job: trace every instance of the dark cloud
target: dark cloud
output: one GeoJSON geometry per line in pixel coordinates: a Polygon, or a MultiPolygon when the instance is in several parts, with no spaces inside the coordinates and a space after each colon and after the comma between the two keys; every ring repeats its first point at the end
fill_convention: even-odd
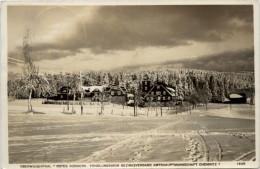
{"type": "Polygon", "coordinates": [[[76,54],[77,53],[72,51],[66,50],[49,50],[51,51],[45,50],[47,51],[39,50],[34,50],[36,51],[32,51],[32,55],[37,56],[36,60],[54,60],[62,58],[64,58],[64,56],[68,56],[69,55],[71,56],[76,54]]]}
{"type": "MultiPolygon", "coordinates": [[[[172,47],[182,45],[189,45],[188,41],[207,42],[214,42],[223,41],[229,38],[236,31],[240,31],[251,32],[253,38],[253,6],[239,5],[235,6],[225,5],[213,5],[209,6],[205,5],[181,6],[182,5],[170,6],[160,6],[106,6],[99,8],[90,21],[80,21],[75,27],[74,32],[61,38],[58,38],[56,42],[34,44],[33,50],[42,51],[53,49],[58,50],[69,50],[74,53],[80,52],[80,48],[88,48],[94,53],[104,53],[115,50],[132,50],[138,47],[160,46],[167,47],[172,47]]],[[[42,57],[42,59],[50,59],[50,57],[42,57]]]]}
{"type": "MultiPolygon", "coordinates": [[[[193,69],[208,70],[226,72],[233,72],[250,71],[254,71],[254,50],[252,49],[245,49],[247,50],[235,51],[231,51],[218,54],[212,55],[203,56],[191,59],[185,59],[178,61],[171,61],[155,64],[138,65],[125,67],[123,68],[127,71],[131,71],[146,70],[150,69],[167,68],[180,68],[193,69]]],[[[120,69],[116,69],[112,71],[117,71],[120,69]]]]}
{"type": "Polygon", "coordinates": [[[254,71],[254,50],[252,49],[245,49],[247,50],[225,52],[225,53],[218,54],[207,56],[205,56],[194,59],[189,60],[189,59],[178,62],[176,62],[182,64],[184,68],[195,69],[211,70],[228,72],[253,71],[254,71]]]}
{"type": "MultiPolygon", "coordinates": [[[[73,50],[69,50],[51,49],[47,49],[43,50],[39,48],[39,46],[35,48],[33,46],[33,50],[30,53],[30,54],[36,61],[43,60],[54,60],[58,59],[63,58],[70,55],[71,56],[76,54],[77,53],[81,53],[81,51],[79,50],[75,51],[73,50]]],[[[8,57],[14,58],[17,59],[24,61],[24,57],[23,55],[22,48],[21,47],[17,47],[15,53],[14,51],[8,52],[8,57]]]]}

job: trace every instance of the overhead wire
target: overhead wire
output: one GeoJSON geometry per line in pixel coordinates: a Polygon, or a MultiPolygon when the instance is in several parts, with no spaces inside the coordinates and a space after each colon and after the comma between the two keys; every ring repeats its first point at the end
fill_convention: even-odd
{"type": "MultiPolygon", "coordinates": [[[[22,63],[23,65],[26,64],[24,61],[10,57],[8,57],[8,61],[11,63],[16,64],[22,66],[22,63]],[[17,63],[18,62],[20,63],[17,63]]],[[[40,66],[39,67],[39,68],[44,69],[49,71],[53,71],[51,72],[54,73],[59,74],[63,72],[57,72],[57,71],[53,69],[40,66]]],[[[74,75],[63,74],[65,75],[63,76],[69,76],[73,77],[74,75]]],[[[80,75],[83,76],[84,78],[84,75],[80,75]]]]}
{"type": "MultiPolygon", "coordinates": [[[[20,66],[27,64],[24,62],[24,61],[12,58],[8,57],[8,58],[12,60],[8,60],[8,62],[19,65],[20,66]],[[15,62],[16,61],[18,62],[15,62]]],[[[57,71],[53,69],[40,66],[39,67],[39,68],[47,70],[52,72],[53,73],[59,74],[63,72],[57,72],[57,71]]],[[[70,75],[64,74],[64,76],[72,76],[74,75],[70,75]]]]}

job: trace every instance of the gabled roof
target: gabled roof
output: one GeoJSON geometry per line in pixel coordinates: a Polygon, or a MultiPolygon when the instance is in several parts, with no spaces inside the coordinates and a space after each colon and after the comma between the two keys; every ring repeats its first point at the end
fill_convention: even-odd
{"type": "Polygon", "coordinates": [[[149,81],[149,78],[147,74],[146,73],[143,77],[143,80],[148,81],[149,81]]]}
{"type": "Polygon", "coordinates": [[[172,96],[176,96],[175,91],[173,88],[167,87],[166,86],[166,91],[168,91],[168,93],[172,96]]]}
{"type": "Polygon", "coordinates": [[[124,95],[125,93],[125,92],[122,87],[114,86],[110,86],[112,87],[107,87],[110,89],[106,90],[106,92],[110,92],[112,89],[116,90],[120,90],[124,95]]]}
{"type": "Polygon", "coordinates": [[[153,85],[153,86],[147,93],[144,97],[147,97],[154,88],[155,86],[159,85],[163,87],[168,94],[172,96],[177,96],[175,94],[175,90],[172,88],[167,86],[165,83],[161,82],[157,82],[157,83],[153,85]]]}
{"type": "Polygon", "coordinates": [[[176,91],[172,88],[168,87],[166,87],[166,89],[172,92],[174,92],[176,91]]]}
{"type": "Polygon", "coordinates": [[[239,94],[231,94],[230,93],[229,98],[233,99],[237,98],[241,98],[245,97],[239,94]]]}

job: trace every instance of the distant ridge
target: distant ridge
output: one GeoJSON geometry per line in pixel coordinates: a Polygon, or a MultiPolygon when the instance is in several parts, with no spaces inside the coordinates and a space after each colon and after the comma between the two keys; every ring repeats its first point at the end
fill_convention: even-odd
{"type": "Polygon", "coordinates": [[[129,66],[113,69],[112,72],[116,72],[122,70],[129,72],[134,71],[132,72],[146,70],[166,68],[183,69],[192,69],[207,70],[223,72],[245,72],[243,71],[250,72],[254,72],[254,52],[253,48],[249,48],[251,49],[247,49],[238,51],[232,51],[211,55],[194,58],[185,59],[177,61],[171,61],[163,62],[155,64],[144,64],[129,66]]]}

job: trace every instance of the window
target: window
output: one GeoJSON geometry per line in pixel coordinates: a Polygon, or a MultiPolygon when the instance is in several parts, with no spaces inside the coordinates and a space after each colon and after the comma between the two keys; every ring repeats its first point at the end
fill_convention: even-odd
{"type": "Polygon", "coordinates": [[[121,95],[121,91],[117,91],[117,94],[120,95],[121,95]]]}
{"type": "Polygon", "coordinates": [[[114,95],[114,91],[111,91],[111,95],[114,95]]]}
{"type": "Polygon", "coordinates": [[[163,100],[165,100],[165,97],[163,97],[163,100]]]}
{"type": "Polygon", "coordinates": [[[146,100],[149,101],[149,97],[146,97],[146,100]]]}
{"type": "Polygon", "coordinates": [[[156,91],[156,95],[160,95],[162,93],[160,91],[156,91]]]}
{"type": "Polygon", "coordinates": [[[157,100],[160,101],[161,99],[160,95],[158,98],[157,96],[157,100]]]}
{"type": "Polygon", "coordinates": [[[157,89],[160,89],[160,86],[158,84],[157,89]]]}
{"type": "Polygon", "coordinates": [[[151,95],[154,95],[154,92],[151,92],[151,95]]]}
{"type": "Polygon", "coordinates": [[[61,98],[63,98],[63,95],[61,95],[61,98]]]}
{"type": "Polygon", "coordinates": [[[166,95],[166,91],[163,91],[163,95],[166,95]]]}
{"type": "Polygon", "coordinates": [[[145,81],[145,85],[147,85],[147,81],[145,81]]]}
{"type": "Polygon", "coordinates": [[[168,100],[171,100],[171,97],[169,95],[168,100]]]}
{"type": "Polygon", "coordinates": [[[147,90],[147,87],[145,87],[145,90],[147,90]]]}

